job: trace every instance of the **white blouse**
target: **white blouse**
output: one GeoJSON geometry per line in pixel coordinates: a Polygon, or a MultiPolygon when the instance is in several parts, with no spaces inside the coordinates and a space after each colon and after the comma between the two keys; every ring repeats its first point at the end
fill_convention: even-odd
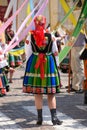
{"type": "Polygon", "coordinates": [[[0,47],[0,68],[2,68],[8,65],[8,63],[6,59],[4,53],[3,55],[3,50],[1,46],[0,47]]]}
{"type": "MultiPolygon", "coordinates": [[[[26,40],[25,45],[25,49],[26,61],[28,60],[32,53],[31,40],[31,35],[29,35],[26,40]]],[[[53,53],[57,52],[58,54],[58,50],[57,46],[56,41],[57,40],[53,41],[52,51],[53,53]]],[[[55,57],[55,58],[57,66],[59,66],[59,59],[58,55],[56,56],[55,57]]]]}

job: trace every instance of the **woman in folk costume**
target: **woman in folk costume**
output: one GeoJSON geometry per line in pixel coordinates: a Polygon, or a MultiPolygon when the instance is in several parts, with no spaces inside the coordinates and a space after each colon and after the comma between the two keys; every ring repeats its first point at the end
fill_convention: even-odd
{"type": "MultiPolygon", "coordinates": [[[[8,54],[8,61],[10,68],[10,75],[9,82],[12,83],[12,80],[13,74],[15,70],[14,68],[20,66],[22,64],[22,60],[21,60],[20,56],[15,56],[9,53],[8,54]]],[[[12,22],[7,28],[5,32],[6,42],[8,45],[14,36],[14,31],[12,29],[12,22]]],[[[16,48],[12,48],[14,49],[18,48],[18,46],[14,47],[16,48]]]]}
{"type": "Polygon", "coordinates": [[[0,96],[2,96],[6,95],[6,89],[4,84],[3,83],[3,69],[6,64],[6,60],[4,60],[4,55],[2,54],[1,41],[0,43],[0,96]]]}
{"type": "Polygon", "coordinates": [[[3,51],[6,46],[6,44],[2,43],[2,41],[0,38],[0,96],[2,96],[6,95],[6,90],[8,92],[9,91],[9,87],[7,78],[5,72],[5,70],[9,68],[8,65],[7,61],[6,54],[3,54],[3,51]]]}
{"type": "MultiPolygon", "coordinates": [[[[11,67],[16,67],[22,64],[22,60],[21,59],[19,54],[19,56],[15,56],[11,54],[9,54],[9,63],[11,67]]],[[[6,43],[9,44],[12,39],[13,38],[15,34],[13,30],[12,29],[12,22],[7,28],[5,33],[6,35],[6,43]]],[[[12,49],[16,49],[20,47],[18,46],[17,46],[12,49]]],[[[17,37],[15,41],[19,40],[18,39],[17,37]]]]}
{"type": "MultiPolygon", "coordinates": [[[[9,89],[8,81],[5,74],[5,67],[9,66],[8,65],[6,58],[6,55],[3,54],[4,47],[6,47],[5,40],[5,36],[4,31],[0,36],[0,96],[2,96],[6,95],[6,90],[8,93],[9,89]]],[[[3,23],[2,22],[0,19],[0,27],[1,27],[3,23]]]]}
{"type": "Polygon", "coordinates": [[[52,41],[52,38],[50,33],[46,33],[44,29],[45,29],[46,19],[44,16],[40,15],[34,19],[35,26],[35,30],[31,31],[31,35],[29,35],[26,41],[26,45],[25,45],[28,50],[29,47],[29,49],[26,54],[27,58],[27,61],[25,73],[23,83],[23,92],[28,93],[33,93],[35,96],[35,105],[37,110],[38,116],[37,125],[42,125],[43,118],[42,115],[42,107],[43,103],[42,102],[43,98],[43,94],[47,94],[48,100],[48,105],[51,113],[52,121],[53,125],[57,125],[56,124],[60,125],[63,123],[57,118],[56,109],[56,101],[55,94],[58,93],[59,93],[60,82],[58,72],[58,65],[59,67],[58,58],[58,50],[55,42],[52,41]]]}

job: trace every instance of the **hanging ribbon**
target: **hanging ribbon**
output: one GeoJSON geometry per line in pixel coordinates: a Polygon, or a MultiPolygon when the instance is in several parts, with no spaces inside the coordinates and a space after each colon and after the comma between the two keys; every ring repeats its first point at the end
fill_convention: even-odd
{"type": "MultiPolygon", "coordinates": [[[[27,8],[27,15],[31,14],[29,13],[32,12],[34,9],[34,5],[33,0],[29,0],[29,2],[27,8]]],[[[29,19],[26,25],[28,26],[34,16],[34,12],[31,17],[33,17],[29,19]]],[[[33,28],[33,27],[32,26],[32,28],[33,28]]]]}
{"type": "MultiPolygon", "coordinates": [[[[60,2],[65,12],[68,13],[70,9],[70,8],[65,0],[60,0],[60,2]]],[[[73,24],[75,26],[77,22],[73,14],[71,14],[70,13],[69,18],[73,24]]]]}
{"type": "MultiPolygon", "coordinates": [[[[27,8],[27,15],[31,12],[33,11],[34,7],[33,0],[29,0],[29,2],[27,8]]],[[[32,19],[34,16],[34,14],[32,14],[32,19]]]]}
{"type": "MultiPolygon", "coordinates": [[[[34,7],[34,5],[33,0],[30,0],[30,10],[33,11],[34,7]]],[[[34,13],[32,16],[33,19],[34,15],[34,13]]]]}
{"type": "MultiPolygon", "coordinates": [[[[28,2],[27,9],[27,14],[28,16],[31,12],[30,6],[30,2],[28,2]]],[[[30,18],[27,23],[26,25],[29,26],[27,25],[31,22],[32,18],[30,18]]]]}
{"type": "MultiPolygon", "coordinates": [[[[62,6],[66,13],[69,13],[67,12],[71,9],[70,8],[65,0],[60,0],[60,2],[62,6]]],[[[73,14],[71,13],[69,16],[69,18],[73,25],[76,26],[77,22],[77,21],[73,14]]],[[[81,32],[83,33],[82,29],[81,32]]],[[[78,1],[77,0],[77,2],[78,2],[78,1]]]]}
{"type": "MultiPolygon", "coordinates": [[[[12,24],[12,31],[13,29],[15,33],[16,31],[17,22],[16,24],[17,18],[15,17],[12,24]]],[[[17,8],[17,0],[15,0],[15,4],[13,6],[13,11],[12,9],[13,14],[16,12],[17,8]]]]}
{"type": "Polygon", "coordinates": [[[11,11],[14,4],[14,2],[15,1],[11,0],[10,1],[7,8],[5,13],[4,18],[8,18],[9,15],[11,11]]]}
{"type": "Polygon", "coordinates": [[[61,62],[67,55],[71,49],[75,42],[77,37],[78,37],[78,36],[85,21],[87,17],[87,0],[85,0],[81,11],[80,15],[78,19],[78,21],[74,30],[72,34],[72,36],[69,40],[66,45],[63,49],[59,54],[58,57],[59,55],[59,63],[61,63],[61,62]]]}
{"type": "Polygon", "coordinates": [[[9,54],[11,54],[15,56],[17,56],[22,55],[25,51],[25,47],[23,47],[25,46],[21,47],[17,49],[11,49],[13,50],[9,51],[9,54]]]}
{"type": "Polygon", "coordinates": [[[33,22],[35,17],[38,15],[42,14],[42,13],[44,10],[49,0],[45,0],[40,8],[34,17],[29,25],[23,32],[20,37],[18,41],[13,44],[13,45],[8,48],[4,50],[4,53],[10,50],[16,46],[17,45],[18,45],[21,40],[22,42],[22,39],[24,39],[26,35],[27,35],[29,31],[32,27],[33,25],[34,27],[34,23],[33,22]]]}
{"type": "Polygon", "coordinates": [[[60,23],[58,22],[57,25],[54,28],[56,28],[55,30],[54,29],[52,33],[55,33],[59,29],[59,27],[61,27],[67,19],[70,16],[74,9],[74,10],[79,0],[77,0],[77,2],[75,2],[75,3],[71,9],[69,9],[69,11],[67,13],[64,18],[62,19],[60,23]],[[59,25],[58,24],[59,24],[59,25]],[[57,27],[58,26],[58,27],[57,27]]]}
{"type": "MultiPolygon", "coordinates": [[[[79,0],[76,1],[72,8],[70,9],[70,8],[68,8],[68,5],[67,8],[69,9],[66,11],[67,14],[65,15],[65,17],[62,19],[62,21],[60,22],[62,26],[68,17],[71,17],[71,19],[72,19],[73,23],[75,25],[77,21],[75,20],[73,21],[73,17],[74,17],[72,13],[74,10],[79,0]]],[[[61,0],[60,0],[61,1],[61,0]]],[[[65,7],[65,6],[64,6],[65,7]]],[[[75,18],[74,19],[75,19],[75,18]]]]}
{"type": "Polygon", "coordinates": [[[25,0],[21,6],[9,19],[4,23],[0,29],[0,36],[2,32],[3,33],[5,30],[10,24],[16,16],[16,15],[20,14],[19,13],[27,2],[29,0],[25,0]]]}
{"type": "Polygon", "coordinates": [[[19,28],[15,35],[10,42],[8,46],[4,51],[4,54],[8,49],[11,50],[10,48],[11,46],[14,42],[16,38],[21,32],[22,30],[25,26],[27,22],[31,17],[34,12],[41,3],[42,0],[40,0],[38,4],[34,9],[26,18],[19,28]]]}

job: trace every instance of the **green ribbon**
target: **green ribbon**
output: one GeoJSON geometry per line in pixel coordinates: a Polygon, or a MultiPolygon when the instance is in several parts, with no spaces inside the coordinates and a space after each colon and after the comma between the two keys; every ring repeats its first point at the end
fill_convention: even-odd
{"type": "Polygon", "coordinates": [[[77,0],[73,6],[68,12],[65,16],[60,23],[60,26],[64,24],[64,23],[67,19],[71,13],[72,13],[76,6],[79,0],[77,0]]]}
{"type": "Polygon", "coordinates": [[[87,17],[87,0],[84,0],[84,3],[79,17],[75,28],[72,34],[72,38],[70,38],[68,42],[61,52],[60,52],[58,56],[59,56],[59,63],[63,62],[62,61],[67,55],[71,49],[75,42],[77,37],[78,37],[78,36],[85,21],[87,17]],[[73,43],[70,45],[68,44],[73,43]]]}
{"type": "Polygon", "coordinates": [[[52,33],[55,33],[58,29],[61,25],[62,26],[69,16],[73,11],[75,8],[79,0],[77,0],[73,6],[68,12],[65,16],[61,21],[59,25],[52,33]]]}

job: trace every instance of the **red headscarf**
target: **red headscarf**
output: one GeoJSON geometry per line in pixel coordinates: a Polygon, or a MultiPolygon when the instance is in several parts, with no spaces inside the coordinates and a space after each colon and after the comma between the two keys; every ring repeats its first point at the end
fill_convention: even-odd
{"type": "Polygon", "coordinates": [[[36,30],[32,31],[37,45],[38,47],[42,47],[44,42],[44,31],[46,22],[46,18],[44,16],[40,15],[38,16],[36,16],[34,20],[35,25],[35,29],[36,30]]]}

